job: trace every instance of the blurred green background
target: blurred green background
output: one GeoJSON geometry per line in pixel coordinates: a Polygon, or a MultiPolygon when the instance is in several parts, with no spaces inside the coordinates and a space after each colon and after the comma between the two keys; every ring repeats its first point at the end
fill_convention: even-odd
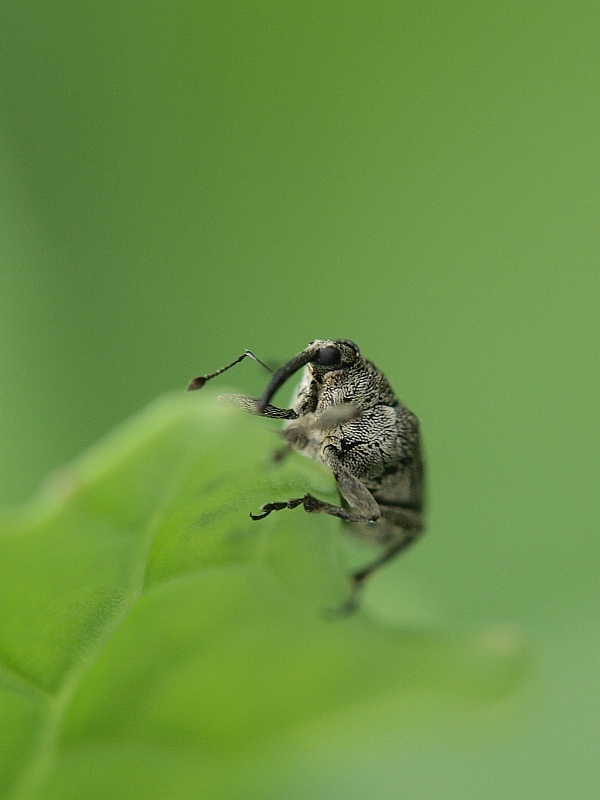
{"type": "MultiPolygon", "coordinates": [[[[429,470],[429,533],[417,548],[373,582],[373,593],[393,598],[402,583],[413,586],[440,618],[465,627],[506,620],[523,628],[537,652],[538,671],[522,697],[447,730],[390,743],[388,750],[315,754],[306,743],[282,793],[287,798],[591,798],[597,796],[597,576],[597,444],[591,415],[597,395],[597,260],[598,246],[597,9],[593,3],[218,2],[1,3],[0,16],[0,497],[6,505],[26,499],[47,475],[162,391],[183,386],[192,375],[219,367],[249,347],[263,359],[284,360],[318,337],[350,337],[385,371],[402,398],[422,419],[429,470]]],[[[256,365],[243,364],[228,382],[249,393],[261,391],[266,378],[256,365]]]]}

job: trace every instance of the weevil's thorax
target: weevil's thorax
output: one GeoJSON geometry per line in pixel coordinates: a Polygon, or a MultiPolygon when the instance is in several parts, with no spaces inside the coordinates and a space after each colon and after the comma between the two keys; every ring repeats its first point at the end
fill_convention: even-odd
{"type": "MultiPolygon", "coordinates": [[[[395,406],[398,402],[388,381],[372,362],[366,360],[359,356],[354,364],[339,370],[323,369],[319,365],[309,364],[305,367],[304,374],[294,393],[291,404],[292,408],[298,413],[300,419],[285,423],[284,428],[286,438],[298,450],[309,457],[318,459],[322,447],[336,435],[336,429],[328,426],[326,431],[316,424],[321,416],[336,407],[351,405],[362,411],[379,406],[395,406]]],[[[341,423],[338,432],[342,435],[344,429],[357,423],[341,423]]]]}
{"type": "Polygon", "coordinates": [[[300,417],[313,413],[319,414],[332,407],[350,403],[362,411],[378,405],[396,405],[398,401],[391,386],[383,374],[375,365],[358,354],[354,363],[339,369],[329,369],[313,363],[306,365],[302,378],[295,390],[291,402],[292,407],[300,417]]]}
{"type": "Polygon", "coordinates": [[[306,369],[314,386],[313,390],[317,400],[315,410],[318,415],[329,407],[350,403],[362,411],[380,404],[391,405],[396,402],[396,397],[388,381],[373,363],[359,356],[354,364],[342,369],[325,371],[317,365],[309,364],[306,369]]]}

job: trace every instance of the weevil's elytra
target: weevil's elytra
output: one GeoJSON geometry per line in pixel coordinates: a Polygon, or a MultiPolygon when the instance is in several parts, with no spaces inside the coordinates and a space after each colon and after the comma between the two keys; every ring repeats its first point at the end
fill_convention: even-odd
{"type": "MultiPolygon", "coordinates": [[[[352,575],[352,591],[340,612],[349,613],[356,609],[361,589],[366,579],[415,540],[422,531],[423,473],[418,420],[398,399],[386,378],[374,364],[362,357],[356,344],[346,339],[316,340],[274,373],[263,395],[257,399],[242,395],[228,395],[227,398],[249,412],[285,421],[282,433],[289,449],[293,449],[328,466],[334,474],[341,500],[340,506],[321,501],[309,494],[283,502],[265,503],[254,519],[259,521],[275,511],[302,506],[307,512],[329,514],[339,518],[359,536],[380,545],[383,551],[372,563],[352,575]],[[289,409],[282,409],[270,403],[279,388],[302,367],[304,372],[289,409]]],[[[221,370],[191,380],[188,389],[201,388],[207,381],[248,357],[258,360],[249,350],[221,370]]]]}

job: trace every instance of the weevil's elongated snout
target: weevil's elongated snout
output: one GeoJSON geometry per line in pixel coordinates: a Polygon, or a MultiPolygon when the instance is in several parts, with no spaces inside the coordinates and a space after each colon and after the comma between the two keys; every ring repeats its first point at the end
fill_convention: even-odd
{"type": "Polygon", "coordinates": [[[282,386],[285,381],[301,368],[315,359],[319,351],[319,346],[311,345],[295,356],[277,371],[273,376],[265,391],[256,404],[256,409],[260,413],[264,410],[278,389],[282,386]]]}

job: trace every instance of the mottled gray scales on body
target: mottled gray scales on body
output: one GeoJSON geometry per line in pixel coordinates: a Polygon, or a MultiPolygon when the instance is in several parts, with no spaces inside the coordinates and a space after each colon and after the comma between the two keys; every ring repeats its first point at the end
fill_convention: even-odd
{"type": "MultiPolygon", "coordinates": [[[[373,363],[362,357],[357,346],[349,340],[315,340],[275,373],[261,398],[257,399],[241,395],[228,395],[228,399],[247,411],[271,418],[286,420],[282,432],[289,448],[328,466],[335,476],[341,502],[339,506],[321,501],[309,494],[283,502],[266,503],[253,519],[261,519],[273,512],[302,505],[308,513],[328,513],[339,518],[358,536],[384,546],[381,555],[367,567],[352,575],[352,594],[341,610],[348,613],[356,608],[360,590],[367,577],[411,543],[422,532],[423,472],[418,420],[396,397],[387,379],[373,363]],[[285,381],[303,367],[304,372],[288,410],[279,408],[269,402],[285,381]]],[[[194,379],[188,388],[200,388],[205,382],[248,356],[258,360],[247,350],[240,358],[214,373],[194,379]]]]}

